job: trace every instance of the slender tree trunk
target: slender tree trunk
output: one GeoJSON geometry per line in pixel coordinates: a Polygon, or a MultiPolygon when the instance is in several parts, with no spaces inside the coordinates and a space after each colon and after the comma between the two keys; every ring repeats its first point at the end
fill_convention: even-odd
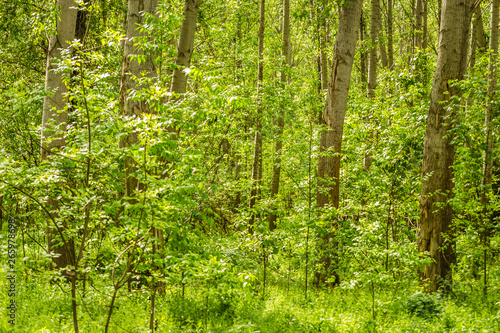
{"type": "Polygon", "coordinates": [[[261,128],[262,130],[261,120],[263,111],[261,93],[262,95],[263,73],[263,58],[264,40],[265,18],[265,0],[260,0],[260,14],[258,38],[258,81],[257,85],[258,99],[257,115],[255,121],[255,137],[254,152],[252,168],[252,184],[250,193],[249,208],[251,212],[251,215],[249,223],[249,232],[253,234],[254,223],[255,225],[255,212],[253,211],[260,192],[262,173],[262,143],[261,128]]]}
{"type": "MultiPolygon", "coordinates": [[[[83,8],[79,9],[77,14],[75,34],[75,38],[74,39],[79,41],[84,48],[85,46],[85,39],[87,31],[87,15],[88,13],[86,8],[89,0],[85,0],[83,3],[83,8]]],[[[79,72],[81,68],[73,68],[72,79],[80,80],[81,73],[79,72]]],[[[71,104],[71,109],[77,109],[77,101],[73,100],[71,104]]]]}
{"type": "Polygon", "coordinates": [[[486,48],[486,42],[482,17],[481,9],[479,4],[475,7],[474,11],[472,23],[471,41],[470,43],[471,47],[470,54],[469,66],[473,72],[476,60],[476,55],[477,51],[483,53],[486,48]]]}
{"type": "MultiPolygon", "coordinates": [[[[126,28],[126,34],[122,67],[120,90],[120,107],[123,116],[132,118],[141,117],[146,113],[154,113],[154,111],[149,105],[147,101],[129,98],[130,94],[145,89],[149,86],[149,80],[156,76],[155,67],[151,58],[138,44],[138,40],[142,38],[147,37],[147,33],[139,28],[143,24],[144,12],[152,15],[156,12],[157,0],[128,0],[128,6],[126,28]],[[140,61],[139,58],[145,58],[140,61]]],[[[137,179],[131,176],[136,171],[136,164],[132,157],[128,156],[125,159],[125,195],[130,198],[134,196],[134,192],[138,190],[140,185],[137,179]]],[[[138,142],[138,138],[136,133],[131,133],[124,140],[120,142],[120,147],[130,147],[138,142]]]]}
{"type": "MultiPolygon", "coordinates": [[[[408,59],[410,60],[412,59],[415,53],[415,20],[412,20],[411,25],[411,30],[412,34],[410,39],[410,43],[408,45],[409,52],[407,53],[411,53],[411,57],[408,59]]],[[[411,9],[412,17],[414,18],[415,16],[416,0],[411,0],[411,9]]],[[[437,0],[439,1],[441,0],[437,0]]]]}
{"type": "Polygon", "coordinates": [[[438,30],[440,34],[441,29],[441,25],[442,9],[443,5],[442,4],[442,0],[438,0],[438,4],[437,8],[438,12],[438,30]]]}
{"type": "Polygon", "coordinates": [[[377,36],[381,63],[383,68],[387,68],[388,66],[388,60],[385,42],[384,34],[383,21],[381,17],[381,12],[380,7],[379,5],[378,15],[378,19],[379,28],[378,26],[379,32],[378,36],[377,36]]]}
{"type": "Polygon", "coordinates": [[[364,88],[367,89],[367,82],[368,84],[367,75],[367,54],[365,50],[365,29],[366,29],[364,21],[363,13],[361,13],[360,22],[359,36],[360,44],[363,46],[360,52],[360,59],[361,81],[364,88]]]}
{"type": "Polygon", "coordinates": [[[318,29],[320,46],[320,55],[321,77],[321,89],[326,90],[328,86],[328,62],[326,50],[327,46],[327,35],[326,22],[327,0],[323,0],[322,9],[318,15],[318,19],[320,20],[318,29]]]}
{"type": "Polygon", "coordinates": [[[422,18],[423,22],[422,35],[422,47],[425,51],[426,47],[427,49],[428,43],[428,0],[422,0],[422,18]]]}
{"type": "MultiPolygon", "coordinates": [[[[328,131],[322,133],[320,145],[320,155],[318,163],[318,183],[317,204],[318,208],[323,208],[328,205],[338,208],[339,204],[339,186],[341,147],[345,114],[347,107],[347,100],[359,26],[361,19],[362,0],[353,0],[341,9],[330,80],[328,89],[327,98],[324,114],[324,123],[328,126],[328,131]]],[[[337,272],[332,272],[332,253],[335,249],[337,242],[333,241],[334,233],[330,230],[322,240],[322,249],[324,254],[319,263],[322,268],[317,274],[317,283],[323,283],[333,273],[336,286],[340,281],[337,272]]],[[[335,253],[333,259],[336,263],[335,253]]]]}
{"type": "Polygon", "coordinates": [[[488,207],[489,199],[489,193],[491,192],[492,178],[494,141],[492,120],[497,110],[494,101],[496,93],[497,73],[496,63],[498,56],[498,45],[499,31],[498,27],[499,21],[499,0],[492,0],[491,9],[491,19],[489,49],[490,53],[489,66],[489,81],[487,106],[485,118],[486,148],[483,155],[483,177],[482,181],[483,189],[481,193],[481,200],[483,207],[483,224],[482,239],[484,247],[484,278],[483,293],[487,294],[487,260],[489,243],[489,239],[491,231],[491,226],[488,222],[490,218],[491,213],[488,207]]]}
{"type": "MultiPolygon", "coordinates": [[[[322,74],[321,57],[317,55],[314,59],[315,64],[317,69],[318,78],[317,93],[318,101],[322,101],[323,100],[322,87],[323,86],[322,82],[323,72],[322,74]]],[[[322,119],[322,112],[321,108],[317,108],[313,111],[315,111],[315,116],[317,116],[317,123],[321,125],[322,119]]]]}
{"type": "Polygon", "coordinates": [[[394,62],[394,56],[393,35],[393,12],[392,14],[393,6],[393,0],[387,0],[387,31],[388,39],[387,37],[388,55],[388,67],[390,70],[393,66],[394,62]]]}
{"type": "MultiPolygon", "coordinates": [[[[280,113],[277,120],[277,131],[275,145],[275,161],[273,167],[273,173],[271,191],[271,200],[275,198],[279,191],[280,176],[281,168],[282,141],[282,137],[284,126],[284,117],[285,113],[284,106],[281,106],[280,113]]],[[[282,39],[283,43],[284,69],[282,70],[280,80],[283,88],[285,88],[287,81],[287,76],[286,72],[291,64],[291,57],[289,44],[290,42],[290,30],[289,7],[289,0],[283,0],[283,20],[282,39]]],[[[269,229],[272,230],[276,229],[276,223],[277,215],[275,209],[272,210],[269,216],[269,229]]]]}
{"type": "MultiPolygon", "coordinates": [[[[144,23],[145,14],[154,15],[157,7],[157,0],[128,0],[127,18],[126,25],[126,34],[122,64],[122,68],[120,88],[120,107],[123,116],[130,120],[137,117],[141,118],[146,114],[155,114],[154,109],[150,106],[146,100],[141,99],[131,98],[137,92],[146,90],[150,85],[152,79],[156,77],[156,69],[150,54],[146,53],[141,46],[141,40],[148,38],[148,34],[142,27],[144,23]]],[[[125,156],[124,164],[125,170],[125,195],[129,203],[137,203],[137,191],[144,190],[144,184],[132,175],[137,171],[137,162],[130,156],[125,156]]],[[[138,143],[139,139],[135,131],[129,134],[119,143],[120,147],[130,147],[138,143]]],[[[161,231],[153,228],[151,232],[153,237],[161,235],[161,231]]],[[[153,253],[157,253],[156,244],[153,247],[153,253]]]]}
{"type": "Polygon", "coordinates": [[[152,333],[153,333],[156,331],[156,327],[155,323],[156,323],[155,317],[156,307],[155,303],[156,295],[156,290],[153,290],[152,294],[150,297],[150,302],[151,306],[150,313],[149,328],[151,332],[152,333]]]}
{"type": "Polygon", "coordinates": [[[414,39],[414,44],[416,48],[421,49],[422,49],[422,33],[423,35],[422,26],[423,6],[422,2],[426,0],[416,0],[415,5],[415,9],[414,14],[415,12],[414,39]]]}
{"type": "MultiPolygon", "coordinates": [[[[376,46],[378,42],[379,33],[380,29],[380,0],[371,0],[370,32],[371,46],[369,56],[368,85],[367,98],[375,98],[375,91],[377,84],[377,50],[376,46]]],[[[363,167],[365,171],[369,172],[372,162],[372,158],[371,153],[369,147],[365,154],[363,163],[363,167]]],[[[373,135],[373,131],[368,135],[370,135],[370,141],[372,141],[373,135]]]]}
{"type": "Polygon", "coordinates": [[[184,71],[184,69],[189,67],[193,51],[198,12],[201,0],[185,0],[184,11],[184,18],[182,24],[177,48],[176,69],[174,69],[170,92],[183,95],[186,91],[187,81],[187,76],[184,71]]]}
{"type": "Polygon", "coordinates": [[[372,98],[375,96],[375,91],[377,83],[377,42],[379,31],[380,24],[379,23],[380,14],[380,9],[379,0],[371,0],[370,28],[370,35],[371,45],[369,55],[368,85],[367,97],[372,98]]]}
{"type": "MultiPolygon", "coordinates": [[[[317,101],[322,101],[323,99],[322,89],[326,89],[328,82],[328,71],[327,67],[322,65],[322,54],[325,54],[324,60],[327,61],[326,53],[324,53],[324,47],[322,47],[323,43],[326,47],[326,42],[322,41],[321,27],[320,23],[322,19],[324,10],[322,11],[320,10],[313,0],[309,0],[310,12],[309,11],[311,25],[314,26],[313,31],[313,43],[316,47],[316,41],[318,44],[318,52],[314,52],[320,54],[314,56],[313,60],[315,66],[317,70],[318,80],[317,90],[318,92],[317,97],[320,99],[317,101]]],[[[322,122],[322,113],[321,109],[315,108],[314,111],[314,115],[317,120],[318,125],[322,122]]],[[[318,1],[322,1],[322,5],[324,0],[316,0],[318,1]]],[[[324,8],[324,5],[320,7],[324,8]]]]}
{"type": "MultiPolygon", "coordinates": [[[[234,74],[234,84],[236,85],[241,78],[241,72],[242,62],[241,57],[239,53],[242,48],[242,18],[243,14],[239,8],[235,14],[236,18],[236,32],[234,41],[235,45],[235,49],[234,74]]],[[[235,172],[234,180],[237,185],[240,178],[241,167],[243,163],[242,158],[239,152],[235,152],[234,156],[235,172]]],[[[241,201],[241,191],[238,185],[237,188],[234,199],[233,203],[232,212],[236,213],[240,205],[241,201]]],[[[244,142],[248,141],[247,128],[247,117],[245,117],[244,132],[244,142]]],[[[235,109],[236,114],[240,109],[235,109]]],[[[245,170],[246,168],[246,162],[245,164],[245,170]]]]}
{"type": "MultiPolygon", "coordinates": [[[[64,76],[69,76],[71,73],[56,72],[57,67],[56,61],[62,59],[62,52],[67,50],[71,51],[70,44],[75,39],[75,34],[78,11],[78,4],[73,0],[59,0],[55,3],[60,9],[59,16],[56,22],[56,33],[50,37],[48,50],[46,71],[45,88],[47,95],[44,99],[43,107],[41,141],[41,156],[42,160],[50,159],[51,155],[57,152],[65,146],[65,136],[67,121],[67,115],[68,101],[67,97],[68,89],[64,82],[64,76]]],[[[61,241],[56,239],[61,232],[62,234],[67,226],[65,221],[60,223],[57,227],[48,222],[47,227],[47,232],[48,250],[57,256],[52,259],[57,269],[63,268],[69,265],[74,265],[75,256],[74,243],[72,239],[68,239],[62,246],[58,245],[61,241]]],[[[46,203],[54,219],[58,219],[59,200],[50,196],[46,203]]]]}
{"type": "MultiPolygon", "coordinates": [[[[477,31],[476,33],[476,28],[473,23],[472,29],[471,36],[471,43],[470,41],[471,46],[470,51],[469,64],[470,74],[473,75],[475,71],[474,66],[475,68],[476,58],[476,37],[477,31]]],[[[467,98],[468,103],[466,104],[469,104],[471,99],[470,95],[468,99],[467,98]]],[[[476,20],[474,18],[473,22],[476,20]]]]}
{"type": "Polygon", "coordinates": [[[431,102],[428,115],[424,145],[422,171],[422,186],[420,202],[420,232],[419,251],[428,255],[434,261],[420,270],[420,281],[428,292],[435,292],[441,287],[449,288],[452,281],[451,269],[456,259],[455,250],[454,234],[452,224],[452,207],[449,201],[452,197],[453,183],[453,167],[455,150],[452,143],[455,112],[456,107],[452,105],[453,97],[459,94],[459,89],[451,85],[450,80],[463,80],[467,65],[467,55],[469,31],[473,0],[446,0],[443,4],[441,20],[440,40],[437,64],[431,92],[431,102]]]}
{"type": "MultiPolygon", "coordinates": [[[[235,173],[234,180],[237,184],[240,178],[241,165],[240,161],[241,157],[238,152],[235,156],[235,173]]],[[[240,191],[241,190],[237,189],[235,195],[232,211],[234,213],[236,213],[238,209],[241,202],[241,198],[240,191]]]]}
{"type": "Polygon", "coordinates": [[[487,46],[485,34],[484,30],[484,26],[482,18],[482,14],[480,4],[479,4],[475,7],[474,12],[474,17],[475,17],[473,29],[475,29],[475,40],[477,47],[477,48],[480,52],[484,52],[487,46]]]}
{"type": "Polygon", "coordinates": [[[326,51],[326,44],[325,40],[326,38],[322,35],[320,35],[320,59],[320,63],[321,85],[321,90],[326,90],[328,86],[328,61],[326,51]]]}
{"type": "MultiPolygon", "coordinates": [[[[474,76],[475,70],[476,56],[478,51],[482,54],[486,49],[486,41],[485,37],[482,17],[482,13],[479,4],[476,4],[474,10],[472,21],[472,29],[470,43],[469,70],[470,77],[474,76]]],[[[474,102],[474,98],[473,94],[468,96],[466,103],[466,113],[468,113],[469,108],[474,102]]]]}
{"type": "MultiPolygon", "coordinates": [[[[490,54],[489,65],[489,82],[487,107],[485,116],[486,147],[483,159],[483,186],[486,188],[491,186],[492,178],[493,159],[492,155],[494,143],[494,139],[492,131],[492,122],[496,110],[494,101],[496,93],[497,83],[497,72],[496,63],[498,56],[498,43],[499,31],[498,27],[499,21],[499,0],[492,0],[491,9],[491,21],[489,47],[490,54]]],[[[482,197],[484,203],[486,203],[487,199],[485,190],[482,197]]]]}

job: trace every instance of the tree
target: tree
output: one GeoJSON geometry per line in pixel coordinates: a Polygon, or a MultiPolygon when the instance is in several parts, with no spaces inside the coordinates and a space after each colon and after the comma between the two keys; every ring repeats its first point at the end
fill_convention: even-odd
{"type": "Polygon", "coordinates": [[[328,62],[326,50],[327,48],[327,25],[326,25],[328,9],[328,3],[326,0],[322,0],[322,4],[321,9],[318,13],[318,26],[317,30],[319,38],[320,57],[319,58],[320,62],[321,82],[321,90],[328,90],[328,62]]]}
{"type": "Polygon", "coordinates": [[[388,68],[390,69],[392,68],[394,63],[393,36],[393,0],[388,0],[387,3],[387,36],[388,58],[388,68]]]}
{"type": "MultiPolygon", "coordinates": [[[[273,172],[271,190],[271,199],[275,198],[279,191],[281,168],[281,161],[282,139],[281,137],[283,133],[284,123],[284,106],[281,106],[280,113],[277,118],[277,130],[275,142],[275,161],[273,165],[273,172]]],[[[284,61],[280,79],[283,89],[287,83],[287,75],[286,73],[291,63],[290,42],[290,25],[289,4],[289,0],[283,0],[283,26],[282,30],[283,51],[284,61]]],[[[276,223],[277,215],[275,211],[271,211],[269,215],[269,229],[273,231],[276,227],[276,223]]]]}
{"type": "MultiPolygon", "coordinates": [[[[145,13],[152,15],[156,12],[157,0],[129,0],[127,14],[126,31],[120,87],[120,108],[123,116],[129,119],[137,117],[141,117],[146,113],[154,113],[154,111],[147,101],[143,98],[131,97],[138,92],[147,88],[150,83],[149,81],[156,75],[155,68],[152,58],[144,49],[144,45],[141,45],[139,39],[147,38],[148,34],[142,27],[143,22],[145,17],[145,13]]],[[[135,163],[132,157],[128,156],[125,159],[125,193],[126,197],[130,197],[134,196],[134,192],[138,190],[140,185],[137,179],[131,175],[136,171],[135,163]]],[[[133,132],[120,142],[121,147],[130,147],[138,142],[137,134],[133,132]]]]}
{"type": "Polygon", "coordinates": [[[360,23],[359,36],[359,41],[362,47],[360,51],[360,74],[361,82],[365,91],[367,88],[367,53],[365,47],[365,30],[366,28],[364,20],[363,13],[361,13],[360,23]]]}
{"type": "Polygon", "coordinates": [[[422,0],[422,18],[423,22],[422,35],[422,47],[425,51],[428,45],[428,38],[429,40],[428,33],[428,0],[422,0]]]}
{"type": "Polygon", "coordinates": [[[421,49],[422,49],[423,37],[423,30],[422,26],[423,16],[423,1],[425,0],[416,0],[415,4],[415,8],[414,13],[415,11],[414,38],[414,44],[416,48],[421,49]]]}
{"type": "Polygon", "coordinates": [[[181,27],[177,48],[176,68],[174,69],[170,92],[183,95],[186,92],[187,78],[185,71],[186,68],[189,68],[193,51],[194,51],[194,40],[198,13],[201,0],[186,0],[184,7],[184,16],[181,27]]]}
{"type": "MultiPolygon", "coordinates": [[[[318,164],[318,182],[317,205],[319,209],[329,206],[339,208],[340,170],[341,150],[344,120],[347,107],[347,100],[359,26],[361,17],[362,0],[355,0],[347,3],[341,10],[329,85],[323,119],[328,129],[321,134],[320,153],[318,164]]],[[[322,245],[323,255],[320,260],[323,269],[317,273],[317,283],[324,283],[329,276],[332,264],[332,249],[336,244],[334,232],[330,230],[322,238],[322,245]]],[[[339,275],[335,272],[335,285],[340,283],[339,275]]]]}
{"type": "MultiPolygon", "coordinates": [[[[65,137],[66,127],[68,119],[67,108],[68,101],[67,97],[68,89],[64,78],[71,73],[56,71],[56,70],[64,52],[71,52],[71,44],[75,37],[78,8],[77,3],[73,0],[59,0],[55,3],[60,9],[60,13],[56,23],[56,29],[50,37],[47,58],[45,88],[47,95],[44,99],[42,119],[41,146],[41,154],[42,160],[50,160],[51,155],[58,153],[66,144],[65,137]]],[[[74,242],[68,236],[64,237],[64,231],[67,225],[65,221],[58,221],[58,212],[59,203],[57,198],[50,196],[46,204],[50,208],[52,217],[48,219],[47,230],[48,251],[54,253],[53,261],[57,269],[65,268],[69,265],[74,265],[75,255],[74,242]],[[63,238],[57,241],[59,237],[63,238]]]]}
{"type": "Polygon", "coordinates": [[[492,193],[493,157],[494,140],[493,131],[493,122],[497,109],[495,103],[495,99],[497,83],[497,67],[499,30],[498,26],[499,22],[499,0],[493,0],[491,4],[491,17],[489,51],[490,51],[489,66],[489,71],[488,102],[485,114],[485,121],[484,126],[486,137],[486,148],[483,155],[483,174],[482,183],[481,202],[483,206],[482,216],[483,220],[483,230],[481,233],[483,243],[485,247],[484,252],[484,280],[483,293],[487,294],[487,259],[490,234],[492,230],[490,223],[488,204],[490,200],[488,196],[492,193]]]}
{"type": "Polygon", "coordinates": [[[477,51],[483,53],[486,47],[486,40],[484,32],[484,29],[480,4],[478,4],[475,6],[472,23],[471,44],[471,48],[469,65],[473,70],[476,60],[476,55],[477,51]]]}
{"type": "Polygon", "coordinates": [[[454,236],[452,222],[453,213],[450,201],[453,189],[453,167],[455,151],[452,141],[456,110],[458,106],[454,105],[454,97],[459,95],[459,88],[454,85],[453,81],[462,79],[466,71],[469,28],[471,22],[472,0],[448,0],[443,2],[438,59],[431,92],[431,103],[428,112],[422,164],[422,188],[420,198],[420,230],[419,251],[427,255],[433,260],[420,271],[421,284],[425,286],[428,292],[434,292],[443,286],[448,288],[452,281],[451,270],[452,266],[455,261],[454,236]]]}
{"type": "Polygon", "coordinates": [[[377,43],[379,48],[381,64],[383,68],[387,68],[388,67],[388,63],[387,50],[386,51],[384,32],[383,23],[380,6],[379,2],[378,9],[378,30],[377,43]]]}
{"type": "Polygon", "coordinates": [[[370,46],[369,57],[368,80],[368,85],[367,96],[372,99],[375,95],[375,91],[377,83],[377,46],[379,34],[380,26],[380,4],[379,0],[371,0],[370,28],[370,46]]]}
{"type": "Polygon", "coordinates": [[[261,132],[262,126],[262,113],[263,113],[261,96],[262,92],[263,78],[263,60],[264,40],[265,18],[265,0],[260,0],[260,7],[259,29],[258,36],[258,75],[257,86],[258,100],[257,113],[255,121],[255,134],[254,153],[252,167],[252,183],[250,193],[249,207],[251,215],[249,223],[249,230],[252,234],[255,222],[255,213],[253,210],[259,195],[262,176],[262,136],[261,132]]]}
{"type": "MultiPolygon", "coordinates": [[[[151,51],[147,51],[147,43],[150,38],[144,26],[149,16],[153,16],[156,12],[158,0],[128,0],[126,28],[126,34],[123,57],[120,87],[120,108],[125,121],[133,121],[137,118],[142,118],[147,114],[156,114],[153,106],[144,98],[142,93],[151,85],[151,80],[155,78],[157,74],[151,51]]],[[[126,155],[124,160],[125,178],[125,194],[129,203],[137,203],[137,192],[144,189],[144,185],[133,175],[137,170],[137,164],[132,156],[126,155]]],[[[139,143],[138,133],[133,129],[120,143],[121,147],[131,147],[139,143]]],[[[159,240],[160,247],[156,241],[153,244],[153,253],[157,253],[164,246],[162,230],[152,227],[151,235],[159,240]]],[[[156,288],[150,298],[151,302],[151,323],[154,319],[156,288]]],[[[164,285],[160,283],[154,286],[162,291],[164,285]]],[[[131,280],[128,279],[129,291],[131,288],[131,280]]],[[[109,327],[109,318],[106,324],[106,332],[109,327]]],[[[115,284],[115,292],[119,285],[115,284]]],[[[133,255],[129,253],[129,259],[133,255]]],[[[109,313],[112,314],[112,306],[109,313]]],[[[126,270],[131,269],[127,266],[126,270]]]]}
{"type": "MultiPolygon", "coordinates": [[[[381,44],[379,39],[379,35],[381,23],[380,10],[380,0],[371,0],[370,29],[370,44],[369,61],[368,74],[367,97],[371,99],[375,97],[375,91],[377,84],[377,44],[381,44]]],[[[372,156],[371,152],[369,148],[364,157],[363,166],[365,171],[369,172],[372,162],[372,156]]],[[[371,139],[373,136],[373,130],[370,134],[371,139]]],[[[381,50],[383,49],[382,45],[380,49],[381,50]]],[[[371,120],[367,119],[368,123],[371,120]]]]}

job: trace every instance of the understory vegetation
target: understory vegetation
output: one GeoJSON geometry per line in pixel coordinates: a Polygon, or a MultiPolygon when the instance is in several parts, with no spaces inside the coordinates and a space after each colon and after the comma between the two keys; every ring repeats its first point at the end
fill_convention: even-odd
{"type": "MultiPolygon", "coordinates": [[[[159,332],[499,332],[500,320],[498,298],[494,291],[486,297],[476,290],[473,281],[457,283],[451,295],[430,295],[422,293],[413,274],[403,275],[395,280],[389,278],[384,281],[359,280],[354,276],[339,287],[331,290],[311,288],[304,294],[304,274],[300,256],[290,260],[290,266],[280,267],[279,263],[284,258],[270,258],[267,275],[266,295],[262,295],[263,289],[258,277],[262,276],[262,270],[254,264],[260,260],[258,254],[250,251],[242,239],[228,238],[221,243],[203,245],[201,253],[186,257],[178,264],[185,270],[173,270],[169,275],[165,293],[157,293],[155,326],[159,332]],[[189,262],[189,257],[196,258],[196,262],[189,262]]],[[[50,281],[51,276],[47,274],[20,274],[18,284],[18,320],[14,332],[67,332],[73,329],[69,286],[63,281],[50,281]]],[[[80,328],[83,332],[100,332],[106,323],[109,307],[109,296],[114,292],[109,283],[109,274],[98,271],[86,274],[85,287],[80,286],[78,311],[80,328]]],[[[130,291],[124,290],[118,300],[112,320],[112,332],[145,332],[149,324],[152,292],[147,286],[150,277],[141,276],[139,284],[130,291]]],[[[3,316],[1,330],[7,332],[9,327],[3,316]]],[[[4,297],[2,307],[7,303],[4,297]]],[[[499,285],[497,280],[491,284],[499,285]]]]}

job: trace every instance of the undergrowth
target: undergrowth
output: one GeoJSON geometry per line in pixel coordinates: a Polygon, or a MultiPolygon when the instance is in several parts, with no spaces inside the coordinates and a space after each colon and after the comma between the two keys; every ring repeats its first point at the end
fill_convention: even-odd
{"type": "MultiPolygon", "coordinates": [[[[218,288],[214,285],[196,284],[185,287],[183,297],[180,288],[167,288],[164,294],[159,294],[156,300],[156,325],[159,332],[363,332],[500,332],[500,304],[493,294],[485,298],[478,293],[456,297],[430,296],[422,293],[413,286],[394,295],[381,290],[376,297],[374,314],[371,306],[372,302],[370,290],[366,288],[322,290],[310,289],[306,300],[302,286],[298,283],[293,283],[288,290],[282,285],[276,284],[268,288],[264,300],[257,290],[245,289],[235,290],[218,288]]],[[[70,301],[66,283],[49,283],[42,275],[20,275],[18,282],[16,326],[12,332],[72,332],[73,328],[70,301]]],[[[145,289],[128,292],[125,287],[121,294],[111,322],[112,332],[148,332],[151,291],[145,289]]],[[[82,332],[101,332],[106,322],[111,292],[108,281],[95,277],[87,282],[85,293],[78,296],[80,327],[82,332]]],[[[7,318],[2,316],[0,332],[8,332],[7,318]]],[[[6,299],[1,302],[1,312],[6,312],[6,299]]],[[[5,290],[5,268],[2,275],[1,286],[5,290]]]]}

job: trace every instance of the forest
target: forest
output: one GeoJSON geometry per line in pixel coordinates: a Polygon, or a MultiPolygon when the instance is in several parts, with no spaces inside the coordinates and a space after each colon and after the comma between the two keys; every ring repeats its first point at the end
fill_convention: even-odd
{"type": "Polygon", "coordinates": [[[0,202],[0,332],[469,332],[500,332],[500,176],[499,131],[500,97],[497,93],[500,0],[34,0],[0,0],[0,202]]]}

